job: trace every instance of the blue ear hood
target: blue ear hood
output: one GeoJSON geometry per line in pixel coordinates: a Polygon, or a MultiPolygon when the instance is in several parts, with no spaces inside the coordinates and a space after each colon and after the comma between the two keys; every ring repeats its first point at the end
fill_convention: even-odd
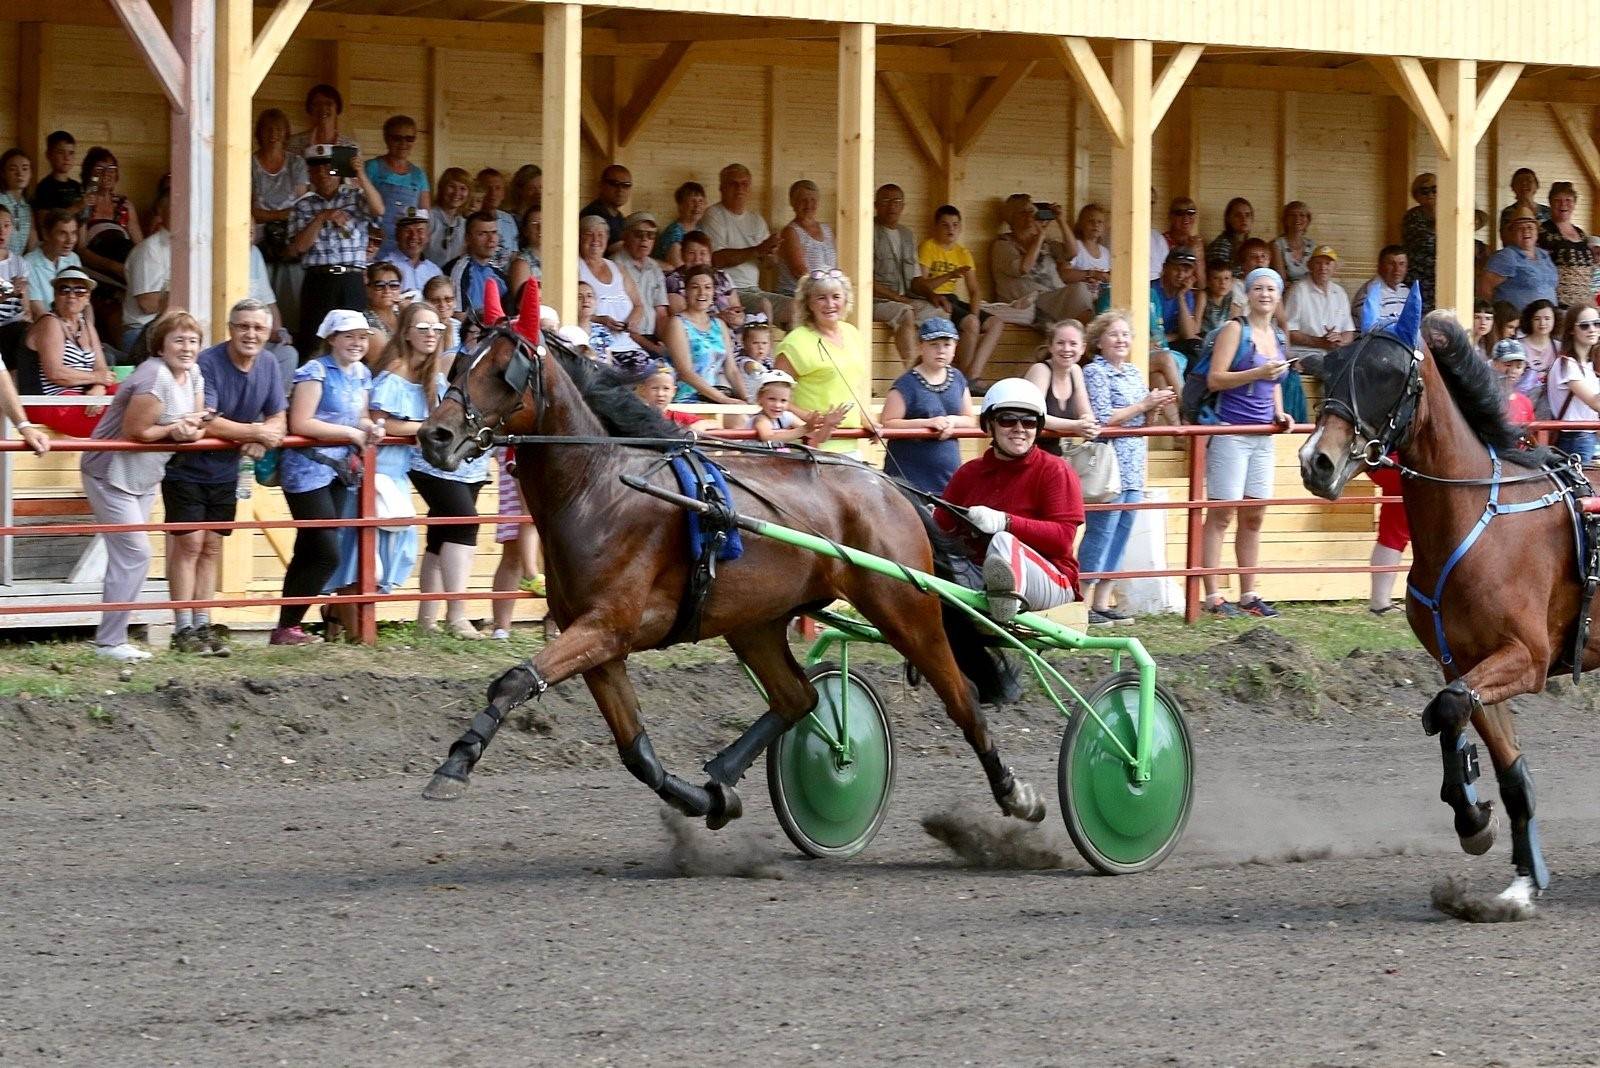
{"type": "Polygon", "coordinates": [[[1412,283],[1407,300],[1399,316],[1392,319],[1380,319],[1379,314],[1381,307],[1381,286],[1369,286],[1367,297],[1362,307],[1359,327],[1363,334],[1378,331],[1386,333],[1411,349],[1420,346],[1420,329],[1422,318],[1422,290],[1420,284],[1412,283]]]}

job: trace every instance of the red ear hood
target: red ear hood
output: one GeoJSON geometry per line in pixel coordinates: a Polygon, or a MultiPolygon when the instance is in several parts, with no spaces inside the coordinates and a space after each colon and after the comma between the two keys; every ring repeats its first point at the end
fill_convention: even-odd
{"type": "Polygon", "coordinates": [[[493,326],[498,324],[506,318],[501,301],[498,286],[492,278],[485,282],[482,306],[482,320],[486,326],[493,326]]]}
{"type": "Polygon", "coordinates": [[[536,345],[540,343],[541,337],[540,323],[541,303],[541,291],[538,279],[530,276],[523,288],[518,315],[514,327],[517,333],[536,345]]]}

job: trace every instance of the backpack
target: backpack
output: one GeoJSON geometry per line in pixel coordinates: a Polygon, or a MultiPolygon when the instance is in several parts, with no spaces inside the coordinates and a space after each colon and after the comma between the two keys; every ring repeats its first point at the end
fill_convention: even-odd
{"type": "MultiPolygon", "coordinates": [[[[1244,316],[1236,316],[1220,324],[1207,333],[1202,344],[1200,356],[1186,373],[1179,401],[1180,415],[1184,423],[1214,425],[1220,422],[1216,414],[1216,391],[1211,390],[1207,382],[1211,359],[1217,338],[1223,328],[1231,322],[1241,324],[1241,340],[1229,370],[1238,370],[1241,359],[1248,358],[1254,351],[1253,337],[1244,316]]],[[[1280,353],[1287,357],[1288,352],[1287,339],[1275,322],[1273,328],[1278,342],[1280,353]]]]}

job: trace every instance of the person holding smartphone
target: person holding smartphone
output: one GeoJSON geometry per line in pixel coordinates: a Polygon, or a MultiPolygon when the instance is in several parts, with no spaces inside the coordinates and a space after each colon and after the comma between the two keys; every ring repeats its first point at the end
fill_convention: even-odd
{"type": "MultiPolygon", "coordinates": [[[[1286,339],[1275,323],[1282,295],[1282,279],[1272,268],[1264,267],[1251,271],[1245,278],[1247,316],[1225,323],[1216,338],[1206,384],[1217,393],[1216,412],[1218,423],[1242,426],[1273,424],[1286,431],[1293,423],[1285,410],[1282,382],[1291,367],[1286,339]]],[[[1206,494],[1213,501],[1267,500],[1273,493],[1274,437],[1263,433],[1212,436],[1206,454],[1206,494]]],[[[1235,540],[1236,564],[1242,569],[1256,567],[1265,506],[1207,508],[1203,533],[1203,568],[1220,568],[1223,540],[1236,510],[1239,518],[1235,540]]],[[[1246,615],[1273,617],[1280,614],[1253,589],[1254,575],[1242,576],[1240,602],[1231,605],[1220,591],[1219,575],[1208,574],[1203,577],[1206,613],[1227,617],[1246,615]]]]}
{"type": "Polygon", "coordinates": [[[1070,266],[1080,247],[1073,231],[1065,225],[1060,204],[1044,204],[1044,214],[1028,194],[1016,193],[1006,199],[1002,213],[1010,231],[997,237],[991,247],[991,268],[998,299],[1021,305],[1031,303],[1035,310],[1034,327],[1042,332],[1055,322],[1070,318],[1084,321],[1092,317],[1094,300],[1089,284],[1094,272],[1070,266]],[[1046,236],[1053,224],[1060,238],[1046,236]]]}

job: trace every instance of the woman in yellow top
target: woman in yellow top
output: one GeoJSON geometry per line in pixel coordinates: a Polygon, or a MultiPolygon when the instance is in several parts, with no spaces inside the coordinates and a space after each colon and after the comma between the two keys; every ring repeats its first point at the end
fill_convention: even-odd
{"type": "MultiPolygon", "coordinates": [[[[864,406],[870,395],[871,350],[854,325],[845,320],[852,303],[853,291],[849,278],[836,267],[812,271],[798,281],[795,297],[796,321],[775,352],[774,366],[795,378],[790,407],[802,421],[810,419],[813,413],[821,415],[825,424],[847,428],[865,428],[876,437],[877,430],[864,406]]],[[[822,446],[826,450],[860,455],[860,438],[831,439],[822,446]]]]}

